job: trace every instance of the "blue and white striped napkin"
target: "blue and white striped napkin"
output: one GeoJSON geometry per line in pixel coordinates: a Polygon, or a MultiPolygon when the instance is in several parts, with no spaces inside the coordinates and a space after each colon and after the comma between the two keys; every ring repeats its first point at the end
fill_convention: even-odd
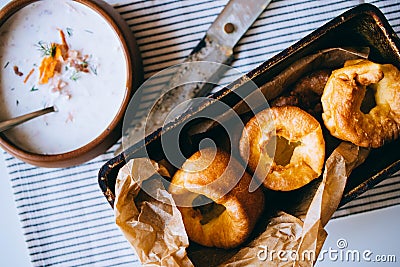
{"type": "MultiPolygon", "coordinates": [[[[103,266],[140,265],[130,246],[114,223],[113,212],[100,190],[97,181],[98,170],[108,159],[112,158],[117,145],[108,152],[91,161],[76,167],[61,169],[50,169],[33,167],[5,153],[4,158],[11,181],[16,203],[33,266],[103,266]]],[[[136,36],[142,55],[146,78],[165,68],[183,61],[200,40],[212,22],[223,8],[227,0],[156,1],[122,0],[113,6],[123,16],[136,36]]],[[[301,0],[296,1],[274,0],[240,42],[235,50],[235,60],[232,65],[244,74],[262,63],[336,16],[364,1],[334,0],[325,1],[301,0]]],[[[381,183],[373,189],[339,210],[334,216],[338,217],[393,205],[400,204],[400,175],[398,174],[381,183]]],[[[368,1],[381,9],[397,33],[400,34],[400,1],[368,1]]]]}

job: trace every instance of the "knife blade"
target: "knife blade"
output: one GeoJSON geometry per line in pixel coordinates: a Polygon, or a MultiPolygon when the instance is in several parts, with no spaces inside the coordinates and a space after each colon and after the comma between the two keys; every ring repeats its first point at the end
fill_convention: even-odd
{"type": "Polygon", "coordinates": [[[129,114],[136,114],[130,121],[130,127],[125,126],[127,120],[124,121],[124,127],[125,133],[123,137],[123,146],[127,147],[132,145],[150,133],[160,128],[167,123],[166,118],[174,108],[174,114],[183,114],[188,107],[180,104],[190,99],[208,94],[227,69],[223,64],[230,64],[233,59],[233,50],[235,46],[246,32],[267,6],[271,0],[230,0],[209,28],[203,38],[183,63],[161,75],[165,82],[160,82],[160,79],[149,79],[145,83],[135,95],[137,106],[141,106],[141,108],[134,107],[135,110],[129,114]],[[151,95],[156,101],[152,102],[149,98],[151,95]],[[210,64],[203,64],[199,62],[210,62],[210,64]],[[190,64],[196,62],[201,64],[190,64]],[[146,101],[141,100],[147,97],[146,101]],[[180,110],[175,110],[179,106],[180,110]],[[211,62],[220,64],[213,64],[211,62]]]}

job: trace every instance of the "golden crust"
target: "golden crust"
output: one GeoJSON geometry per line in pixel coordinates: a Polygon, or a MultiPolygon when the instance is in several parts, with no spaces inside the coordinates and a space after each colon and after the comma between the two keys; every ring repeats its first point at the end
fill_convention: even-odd
{"type": "Polygon", "coordinates": [[[192,156],[185,162],[181,169],[177,171],[172,180],[169,191],[177,201],[178,208],[181,212],[186,231],[191,240],[205,246],[211,247],[228,248],[232,248],[237,246],[244,242],[251,232],[263,210],[264,204],[264,194],[260,188],[253,192],[249,193],[249,185],[252,178],[235,159],[231,158],[229,154],[221,150],[214,151],[211,149],[203,149],[192,156]],[[212,200],[216,203],[224,206],[225,210],[217,217],[204,224],[200,223],[203,217],[200,211],[192,206],[192,200],[198,195],[203,195],[212,200]],[[187,205],[179,206],[179,202],[187,205]],[[181,201],[186,199],[186,203],[181,201]]]}
{"type": "MultiPolygon", "coordinates": [[[[290,191],[301,187],[320,176],[323,167],[325,154],[325,144],[321,127],[317,120],[309,114],[297,107],[291,106],[285,106],[281,107],[275,107],[261,111],[248,122],[244,128],[240,142],[240,153],[245,162],[248,157],[248,167],[258,178],[263,180],[264,186],[270,189],[280,191],[290,191]],[[283,166],[276,162],[269,151],[268,146],[273,145],[276,136],[285,138],[289,143],[296,143],[297,145],[294,149],[289,162],[283,166]]],[[[275,154],[275,158],[281,156],[275,154]]]]}
{"type": "Polygon", "coordinates": [[[376,148],[381,146],[385,143],[398,138],[400,129],[400,73],[398,69],[390,64],[377,64],[367,60],[353,60],[345,63],[345,67],[337,70],[333,71],[327,83],[321,98],[323,109],[322,117],[327,128],[332,135],[343,140],[349,141],[359,146],[376,148]],[[367,114],[359,111],[368,86],[368,90],[374,90],[376,106],[367,114]]]}

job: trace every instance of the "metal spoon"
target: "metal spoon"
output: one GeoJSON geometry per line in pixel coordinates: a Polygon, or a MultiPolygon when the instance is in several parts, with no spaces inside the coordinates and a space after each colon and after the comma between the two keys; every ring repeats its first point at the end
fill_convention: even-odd
{"type": "Polygon", "coordinates": [[[57,110],[55,106],[50,107],[40,110],[36,111],[10,119],[0,122],[0,132],[2,132],[8,129],[20,124],[37,117],[53,112],[56,112],[57,110]]]}

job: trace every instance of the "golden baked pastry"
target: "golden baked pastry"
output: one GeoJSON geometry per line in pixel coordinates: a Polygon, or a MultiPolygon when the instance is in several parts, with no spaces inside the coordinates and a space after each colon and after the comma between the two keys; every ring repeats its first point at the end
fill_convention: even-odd
{"type": "Polygon", "coordinates": [[[188,159],[183,165],[181,169],[176,172],[172,179],[169,191],[173,196],[182,215],[183,220],[189,239],[202,245],[210,247],[228,248],[232,248],[237,246],[244,242],[251,232],[263,210],[264,204],[264,194],[260,188],[253,192],[249,193],[249,185],[252,178],[235,159],[231,158],[229,154],[221,150],[215,150],[208,148],[197,152],[188,159]],[[206,201],[208,204],[202,206],[206,201]]]}
{"type": "Polygon", "coordinates": [[[317,120],[309,114],[298,107],[290,106],[284,106],[282,107],[274,107],[262,111],[257,114],[247,123],[243,131],[239,147],[241,156],[246,161],[248,158],[248,167],[257,177],[263,181],[264,186],[270,189],[280,191],[288,191],[297,189],[307,184],[314,179],[320,176],[323,167],[325,154],[325,144],[321,127],[317,120]],[[275,148],[275,154],[272,152],[275,148]]]}
{"type": "Polygon", "coordinates": [[[349,141],[359,146],[376,148],[382,146],[384,143],[398,138],[400,127],[400,72],[396,67],[390,64],[377,64],[367,60],[353,60],[346,62],[343,68],[333,71],[326,85],[321,99],[323,108],[323,112],[322,116],[325,124],[332,135],[343,140],[349,141]],[[374,94],[376,106],[371,109],[368,114],[364,114],[360,109],[364,97],[366,93],[367,88],[374,91],[374,94]]]}

